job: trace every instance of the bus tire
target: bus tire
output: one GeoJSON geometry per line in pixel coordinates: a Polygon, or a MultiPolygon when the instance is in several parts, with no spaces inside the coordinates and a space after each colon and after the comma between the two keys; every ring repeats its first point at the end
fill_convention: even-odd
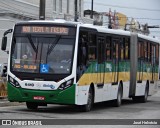
{"type": "Polygon", "coordinates": [[[26,105],[28,109],[35,110],[38,108],[38,104],[36,103],[30,102],[26,102],[26,105]]]}
{"type": "Polygon", "coordinates": [[[122,85],[120,84],[118,89],[117,98],[117,99],[113,101],[114,106],[116,107],[120,107],[122,102],[122,93],[123,95],[122,85]]]}
{"type": "Polygon", "coordinates": [[[148,95],[149,91],[149,86],[148,82],[147,82],[144,95],[142,96],[136,96],[132,97],[133,101],[136,102],[143,103],[147,102],[148,95]]]}
{"type": "Polygon", "coordinates": [[[149,89],[149,87],[148,82],[147,82],[145,90],[144,96],[140,96],[140,102],[143,103],[147,102],[148,95],[149,89]]]}
{"type": "Polygon", "coordinates": [[[88,96],[87,103],[86,105],[82,105],[81,108],[82,111],[84,112],[88,112],[92,109],[94,101],[94,98],[93,89],[90,87],[88,96]]]}
{"type": "Polygon", "coordinates": [[[132,97],[133,102],[139,102],[139,97],[135,96],[132,97]]]}

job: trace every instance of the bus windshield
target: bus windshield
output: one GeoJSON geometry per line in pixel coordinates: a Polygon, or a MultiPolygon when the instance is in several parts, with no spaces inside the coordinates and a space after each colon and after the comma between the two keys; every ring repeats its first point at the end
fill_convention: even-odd
{"type": "Polygon", "coordinates": [[[12,48],[11,53],[11,71],[18,72],[31,73],[50,74],[70,74],[71,72],[73,56],[74,44],[75,39],[71,37],[67,36],[55,35],[50,36],[36,35],[27,34],[23,35],[24,34],[20,35],[15,35],[13,38],[12,48]]]}

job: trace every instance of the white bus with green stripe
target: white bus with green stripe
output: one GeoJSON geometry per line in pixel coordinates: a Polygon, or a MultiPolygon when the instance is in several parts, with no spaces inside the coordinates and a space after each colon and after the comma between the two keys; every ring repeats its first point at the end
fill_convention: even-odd
{"type": "Polygon", "coordinates": [[[153,95],[156,91],[157,86],[159,62],[159,45],[160,41],[157,39],[143,35],[134,33],[128,31],[108,29],[108,28],[75,22],[70,22],[62,20],[57,20],[53,21],[36,21],[22,22],[15,24],[14,28],[9,30],[4,33],[1,50],[6,50],[7,34],[12,32],[12,40],[10,45],[10,49],[8,63],[8,77],[7,75],[8,100],[12,102],[26,102],[27,108],[30,109],[36,109],[40,106],[50,104],[63,104],[76,105],[80,106],[80,109],[84,111],[90,111],[94,103],[113,100],[114,106],[120,106],[122,99],[131,98],[136,101],[142,102],[146,102],[149,95],[153,95]]]}

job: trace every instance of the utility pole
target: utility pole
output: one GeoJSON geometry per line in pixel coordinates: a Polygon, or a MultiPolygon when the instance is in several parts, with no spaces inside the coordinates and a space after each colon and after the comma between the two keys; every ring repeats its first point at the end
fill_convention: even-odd
{"type": "Polygon", "coordinates": [[[76,23],[78,18],[77,9],[77,0],[75,0],[75,15],[74,20],[76,23]]]}
{"type": "Polygon", "coordinates": [[[109,14],[108,15],[109,21],[108,28],[111,29],[112,29],[112,23],[111,19],[112,15],[111,9],[109,9],[109,14]]]}
{"type": "Polygon", "coordinates": [[[45,2],[47,1],[43,0],[40,0],[39,7],[39,20],[45,20],[45,2]]]}
{"type": "Polygon", "coordinates": [[[91,2],[91,13],[90,18],[93,19],[93,0],[91,2]]]}

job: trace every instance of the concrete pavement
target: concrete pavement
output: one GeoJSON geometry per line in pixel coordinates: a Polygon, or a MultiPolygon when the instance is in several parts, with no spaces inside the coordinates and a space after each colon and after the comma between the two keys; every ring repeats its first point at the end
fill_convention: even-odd
{"type": "Polygon", "coordinates": [[[13,106],[21,105],[25,103],[13,102],[7,101],[9,100],[5,97],[0,97],[0,107],[13,106]]]}

